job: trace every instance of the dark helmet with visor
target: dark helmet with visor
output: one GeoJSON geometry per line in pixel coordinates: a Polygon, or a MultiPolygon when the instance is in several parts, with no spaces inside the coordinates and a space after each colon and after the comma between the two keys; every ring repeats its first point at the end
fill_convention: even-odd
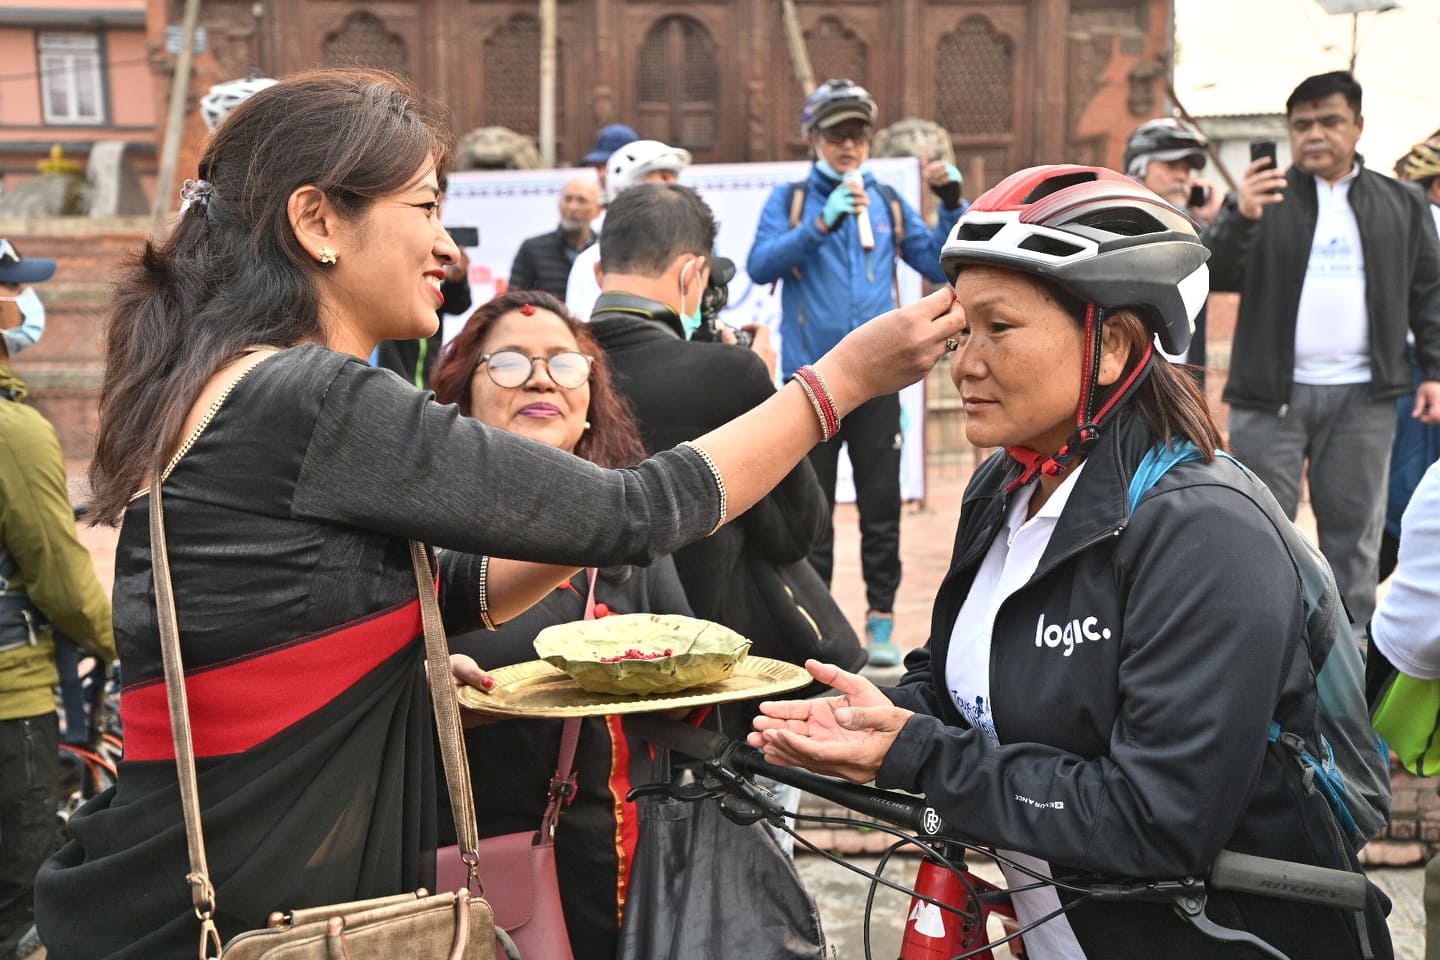
{"type": "Polygon", "coordinates": [[[1151,160],[1162,161],[1187,160],[1194,169],[1202,169],[1207,163],[1206,139],[1198,130],[1179,120],[1164,118],[1144,123],[1133,132],[1127,142],[1124,157],[1125,171],[1136,178],[1143,174],[1143,165],[1151,160]]]}
{"type": "Polygon", "coordinates": [[[1098,412],[1093,408],[1099,367],[1098,342],[1105,313],[1125,308],[1136,311],[1167,353],[1183,354],[1190,341],[1194,322],[1209,292],[1206,246],[1202,244],[1194,221],[1157,195],[1126,176],[1106,168],[1074,165],[1035,166],[1012,174],[978,198],[956,224],[942,250],[941,264],[952,285],[968,265],[991,265],[1044,279],[1087,305],[1085,321],[1089,361],[1077,418],[1077,434],[1058,452],[1045,460],[1028,451],[1009,451],[1030,467],[1017,484],[1042,471],[1057,477],[1098,437],[1100,420],[1138,383],[1150,366],[1153,347],[1098,412]]]}
{"type": "Polygon", "coordinates": [[[870,125],[874,125],[877,109],[874,99],[865,88],[848,79],[831,79],[826,81],[808,96],[802,108],[802,129],[806,137],[818,130],[829,127],[849,119],[858,119],[870,125]]]}

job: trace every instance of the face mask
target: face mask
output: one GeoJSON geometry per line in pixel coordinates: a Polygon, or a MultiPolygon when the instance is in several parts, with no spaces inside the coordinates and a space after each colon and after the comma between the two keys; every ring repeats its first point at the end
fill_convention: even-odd
{"type": "Polygon", "coordinates": [[[28,287],[16,297],[0,297],[0,301],[16,303],[21,313],[21,324],[16,328],[0,331],[7,352],[12,357],[37,343],[43,334],[45,327],[45,308],[33,287],[28,287]]]}
{"type": "Polygon", "coordinates": [[[842,174],[822,158],[818,158],[815,163],[821,172],[830,178],[838,180],[843,179],[842,174]]]}
{"type": "MultiPolygon", "coordinates": [[[[684,303],[683,268],[682,271],[682,281],[680,291],[680,307],[677,313],[681,322],[683,335],[686,340],[692,339],[695,332],[699,330],[703,322],[700,302],[698,300],[693,313],[687,316],[684,311],[684,303]]],[[[696,275],[698,279],[699,269],[697,265],[696,275]]],[[[702,261],[691,261],[698,264],[702,261]]]]}

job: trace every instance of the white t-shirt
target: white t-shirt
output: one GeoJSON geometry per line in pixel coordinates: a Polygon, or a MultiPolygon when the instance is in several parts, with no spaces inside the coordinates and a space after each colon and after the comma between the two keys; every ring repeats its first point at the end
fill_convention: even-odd
{"type": "MultiPolygon", "coordinates": [[[[946,686],[958,710],[974,728],[983,732],[994,743],[999,743],[995,729],[990,691],[990,651],[996,613],[1004,600],[1029,581],[1034,574],[1077,479],[1085,467],[1083,463],[1072,471],[1032,518],[1026,520],[1029,502],[1036,487],[1033,483],[1017,494],[1007,513],[1006,528],[997,534],[979,569],[954,624],[945,669],[946,686]]],[[[1022,935],[1029,955],[1044,960],[1086,960],[1067,918],[1063,914],[1022,935]]],[[[1046,886],[1011,895],[1020,923],[1031,923],[1061,907],[1054,887],[1046,886]]],[[[1051,875],[1046,861],[1011,850],[996,851],[1047,877],[1051,875]]],[[[1007,886],[1020,886],[1033,882],[1033,878],[1002,864],[1007,886]]]]}
{"type": "Polygon", "coordinates": [[[1405,674],[1422,679],[1440,679],[1440,461],[1429,467],[1416,488],[1403,514],[1397,569],[1387,593],[1376,612],[1371,625],[1373,640],[1389,661],[1405,674]]]}
{"type": "Polygon", "coordinates": [[[1365,383],[1371,380],[1364,257],[1356,217],[1348,202],[1348,192],[1359,172],[1358,164],[1333,187],[1322,178],[1315,177],[1318,206],[1317,220],[1296,318],[1294,380],[1299,383],[1321,385],[1365,383]]]}
{"type": "Polygon", "coordinates": [[[595,272],[600,256],[600,242],[598,241],[577,254],[572,266],[567,283],[565,301],[572,315],[582,322],[588,322],[601,291],[595,272]]]}

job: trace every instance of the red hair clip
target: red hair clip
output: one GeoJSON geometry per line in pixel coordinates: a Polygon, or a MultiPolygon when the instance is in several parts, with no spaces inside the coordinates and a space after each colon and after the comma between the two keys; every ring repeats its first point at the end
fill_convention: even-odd
{"type": "Polygon", "coordinates": [[[520,312],[526,316],[533,316],[536,312],[536,308],[531,304],[527,303],[520,306],[520,312]]]}

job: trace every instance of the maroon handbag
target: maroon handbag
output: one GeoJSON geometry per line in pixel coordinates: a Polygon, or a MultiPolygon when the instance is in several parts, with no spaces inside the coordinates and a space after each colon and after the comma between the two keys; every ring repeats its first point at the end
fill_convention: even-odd
{"type": "MultiPolygon", "coordinates": [[[[478,865],[483,891],[494,912],[495,923],[512,937],[522,956],[555,960],[574,960],[559,891],[554,844],[561,807],[573,791],[572,770],[581,723],[577,717],[564,722],[556,770],[550,784],[547,805],[538,831],[524,831],[479,840],[478,865]]],[[[450,891],[466,886],[467,867],[461,860],[458,845],[437,850],[437,890],[450,891]]],[[[596,571],[593,567],[587,571],[590,585],[583,619],[594,619],[596,571]]]]}

